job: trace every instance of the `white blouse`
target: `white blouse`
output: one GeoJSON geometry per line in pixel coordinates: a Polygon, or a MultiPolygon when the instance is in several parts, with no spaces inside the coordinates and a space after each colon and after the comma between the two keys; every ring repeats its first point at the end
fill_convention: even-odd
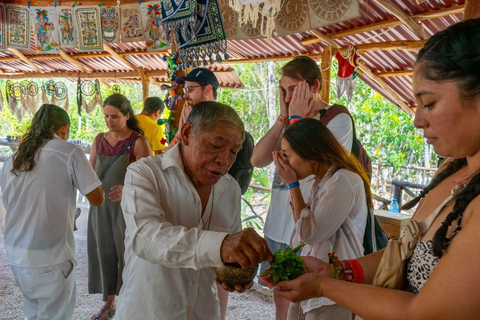
{"type": "MultiPolygon", "coordinates": [[[[336,256],[341,260],[358,258],[364,255],[363,240],[368,213],[367,204],[363,181],[359,175],[346,169],[341,169],[332,174],[330,168],[323,178],[316,180],[311,190],[310,196],[306,203],[307,207],[303,209],[297,221],[290,246],[294,247],[303,242],[307,243],[302,249],[302,255],[313,256],[328,262],[328,253],[336,249],[336,256]]],[[[304,312],[326,305],[331,305],[335,303],[327,298],[316,298],[302,302],[302,307],[304,312]]]]}

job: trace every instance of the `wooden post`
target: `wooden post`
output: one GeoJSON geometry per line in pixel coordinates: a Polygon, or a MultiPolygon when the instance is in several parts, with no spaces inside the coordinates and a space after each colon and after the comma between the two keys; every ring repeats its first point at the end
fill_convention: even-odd
{"type": "Polygon", "coordinates": [[[143,103],[149,96],[149,87],[150,83],[149,79],[145,74],[143,67],[139,67],[138,70],[139,74],[141,78],[142,87],[143,95],[143,103]]]}
{"type": "Polygon", "coordinates": [[[477,0],[467,0],[465,1],[464,18],[465,20],[468,19],[480,18],[480,2],[477,0]]]}
{"type": "MultiPolygon", "coordinates": [[[[185,101],[183,100],[179,100],[176,107],[173,111],[172,109],[173,114],[172,119],[172,124],[173,128],[177,128],[178,130],[179,121],[183,108],[185,101]]],[[[175,32],[173,29],[171,32],[171,52],[172,56],[175,52],[177,52],[177,56],[175,60],[176,65],[181,63],[181,59],[180,55],[178,51],[178,46],[176,42],[175,41],[175,32]]],[[[181,69],[180,69],[176,72],[176,76],[184,77],[186,74],[185,70],[181,69]]],[[[183,95],[183,85],[178,85],[177,89],[176,90],[176,94],[183,95]]]]}
{"type": "Polygon", "coordinates": [[[321,88],[321,97],[322,101],[328,105],[329,103],[330,85],[330,81],[331,69],[330,71],[332,56],[332,50],[333,50],[330,46],[326,46],[324,49],[322,57],[321,66],[322,81],[321,88]]]}

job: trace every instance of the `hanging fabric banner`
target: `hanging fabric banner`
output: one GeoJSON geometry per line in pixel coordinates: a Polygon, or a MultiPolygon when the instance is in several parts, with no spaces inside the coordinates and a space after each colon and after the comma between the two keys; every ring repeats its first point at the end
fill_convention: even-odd
{"type": "Polygon", "coordinates": [[[359,0],[309,0],[310,10],[309,9],[310,25],[310,29],[315,29],[332,24],[360,17],[359,0]]]}
{"type": "Polygon", "coordinates": [[[57,12],[59,31],[60,47],[65,48],[77,48],[76,33],[76,26],[74,23],[74,14],[75,8],[68,6],[57,7],[57,12]]]}
{"type": "Polygon", "coordinates": [[[121,27],[122,41],[123,43],[130,42],[141,41],[145,40],[142,24],[140,8],[138,3],[133,3],[129,4],[125,4],[121,5],[121,27]]]}
{"type": "Polygon", "coordinates": [[[237,31],[238,17],[238,13],[229,6],[229,0],[219,0],[218,3],[219,4],[223,22],[225,32],[227,40],[236,39],[237,39],[237,31]]]}
{"type": "Polygon", "coordinates": [[[77,8],[75,12],[75,17],[77,29],[77,34],[78,48],[80,52],[100,51],[103,50],[103,45],[101,33],[101,27],[99,10],[98,6],[83,6],[77,8]]]}
{"type": "Polygon", "coordinates": [[[171,31],[174,30],[177,43],[184,41],[186,42],[195,41],[195,25],[197,21],[196,15],[197,9],[197,0],[164,0],[161,2],[162,10],[162,20],[167,42],[170,43],[171,31]],[[179,40],[181,35],[184,40],[179,40]],[[170,14],[176,12],[172,15],[170,14]]]}
{"type": "MultiPolygon", "coordinates": [[[[2,2],[2,4],[0,4],[0,51],[6,50],[7,45],[6,44],[6,17],[5,6],[2,2]]],[[[0,96],[0,100],[3,100],[3,98],[4,97],[0,96]]]]}
{"type": "Polygon", "coordinates": [[[50,53],[55,54],[59,52],[59,45],[58,26],[57,24],[58,20],[55,7],[30,7],[30,21],[32,21],[35,46],[36,51],[42,53],[50,53]]]}
{"type": "Polygon", "coordinates": [[[304,32],[312,29],[310,25],[309,10],[308,4],[308,0],[285,0],[280,12],[275,20],[276,30],[278,36],[283,36],[299,32],[304,32]]]}
{"type": "Polygon", "coordinates": [[[191,67],[196,67],[202,64],[215,64],[215,59],[219,64],[224,60],[228,60],[226,35],[224,30],[222,18],[217,0],[198,0],[197,5],[197,20],[195,32],[196,34],[195,41],[188,42],[181,34],[184,41],[179,44],[179,51],[185,69],[191,67]]]}
{"type": "Polygon", "coordinates": [[[170,47],[170,43],[167,42],[165,33],[161,19],[161,7],[156,0],[155,2],[148,2],[142,3],[140,7],[141,11],[141,19],[143,23],[143,28],[145,35],[145,39],[147,51],[151,52],[154,51],[166,50],[170,47]]]}
{"type": "Polygon", "coordinates": [[[102,6],[100,9],[101,20],[103,41],[110,43],[116,43],[120,42],[120,32],[119,27],[120,21],[119,6],[114,6],[108,5],[110,6],[102,6]]]}
{"type": "Polygon", "coordinates": [[[7,5],[6,13],[7,37],[8,46],[13,48],[26,50],[30,50],[30,22],[28,10],[26,6],[21,6],[7,5]]]}

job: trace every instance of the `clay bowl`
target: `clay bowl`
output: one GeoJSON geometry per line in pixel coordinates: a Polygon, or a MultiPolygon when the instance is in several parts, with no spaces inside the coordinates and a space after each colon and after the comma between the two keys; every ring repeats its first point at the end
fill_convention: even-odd
{"type": "Polygon", "coordinates": [[[224,267],[215,268],[215,272],[219,280],[226,283],[231,286],[240,285],[244,285],[250,283],[254,278],[257,273],[258,265],[251,267],[245,268],[241,268],[240,264],[236,263],[224,263],[224,267]]]}

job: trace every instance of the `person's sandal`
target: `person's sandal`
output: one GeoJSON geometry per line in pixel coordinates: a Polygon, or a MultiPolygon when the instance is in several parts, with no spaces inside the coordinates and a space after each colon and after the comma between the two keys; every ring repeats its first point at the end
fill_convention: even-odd
{"type": "Polygon", "coordinates": [[[113,308],[107,306],[103,306],[98,313],[93,316],[92,316],[91,320],[108,320],[113,318],[115,314],[115,309],[111,309],[113,308]],[[102,318],[102,314],[105,309],[107,312],[102,318]]]}

